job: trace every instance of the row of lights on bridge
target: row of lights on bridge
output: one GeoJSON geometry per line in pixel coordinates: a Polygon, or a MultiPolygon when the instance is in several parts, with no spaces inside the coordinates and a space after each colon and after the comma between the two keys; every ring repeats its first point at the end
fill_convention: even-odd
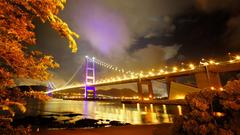
{"type": "Polygon", "coordinates": [[[122,69],[124,68],[120,68],[118,67],[107,63],[97,59],[94,57],[90,58],[87,56],[84,57],[89,58],[87,59],[91,60],[97,64],[101,66],[114,71],[119,72],[123,74],[130,75],[134,74],[137,75],[137,73],[132,72],[134,71],[127,70],[129,71],[122,69]]]}
{"type": "MultiPolygon", "coordinates": [[[[158,70],[153,69],[147,73],[145,73],[142,71],[138,73],[133,72],[129,71],[125,72],[127,70],[122,69],[112,65],[106,63],[99,60],[94,57],[90,58],[96,63],[102,66],[112,70],[117,71],[124,74],[121,76],[113,77],[106,79],[105,79],[98,81],[98,80],[94,83],[96,84],[107,83],[126,80],[132,79],[136,79],[141,78],[154,76],[161,75],[165,75],[167,74],[181,72],[194,70],[197,66],[193,64],[192,63],[188,64],[187,68],[179,68],[176,66],[172,67],[172,70],[167,70],[169,66],[165,66],[165,68],[158,70]],[[156,72],[157,71],[159,72],[156,72]]],[[[198,67],[212,65],[218,65],[230,63],[235,63],[240,62],[240,55],[236,55],[234,58],[228,61],[218,62],[216,60],[210,59],[212,60],[207,60],[203,59],[201,60],[198,67]]],[[[86,58],[89,58],[87,55],[86,58]]]]}

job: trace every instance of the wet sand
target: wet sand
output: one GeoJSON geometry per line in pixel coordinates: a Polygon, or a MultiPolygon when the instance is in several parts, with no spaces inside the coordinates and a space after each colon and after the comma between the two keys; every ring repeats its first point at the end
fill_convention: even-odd
{"type": "Polygon", "coordinates": [[[161,124],[159,125],[133,125],[114,127],[97,128],[93,129],[68,129],[50,130],[40,130],[40,132],[36,134],[41,135],[171,135],[171,124],[161,124]]]}

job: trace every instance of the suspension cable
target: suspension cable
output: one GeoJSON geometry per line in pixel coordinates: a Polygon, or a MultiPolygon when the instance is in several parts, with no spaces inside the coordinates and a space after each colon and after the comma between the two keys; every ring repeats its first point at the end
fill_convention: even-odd
{"type": "Polygon", "coordinates": [[[74,73],[68,81],[61,87],[60,88],[66,87],[74,78],[80,70],[82,68],[83,64],[82,62],[81,64],[74,73]]]}

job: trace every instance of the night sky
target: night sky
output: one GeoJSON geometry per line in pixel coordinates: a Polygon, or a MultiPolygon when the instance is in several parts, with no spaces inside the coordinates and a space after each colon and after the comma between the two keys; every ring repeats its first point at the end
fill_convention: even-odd
{"type": "MultiPolygon", "coordinates": [[[[83,61],[85,55],[94,56],[108,63],[129,69],[136,70],[158,68],[165,64],[180,63],[184,61],[197,61],[202,58],[223,57],[227,57],[228,52],[240,52],[240,0],[68,0],[65,8],[60,14],[63,20],[69,24],[70,28],[80,35],[80,39],[77,39],[79,50],[76,54],[72,54],[65,39],[61,38],[58,34],[53,31],[48,24],[39,24],[36,28],[37,38],[37,47],[45,53],[53,55],[55,60],[62,66],[58,69],[51,71],[55,76],[52,80],[58,84],[65,83],[83,61]]],[[[74,80],[79,81],[78,77],[81,73],[74,80]]]]}

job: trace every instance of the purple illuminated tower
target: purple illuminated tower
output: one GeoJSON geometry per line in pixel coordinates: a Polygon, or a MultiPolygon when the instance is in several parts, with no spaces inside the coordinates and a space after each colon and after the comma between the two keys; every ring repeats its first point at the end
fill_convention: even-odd
{"type": "MultiPolygon", "coordinates": [[[[53,90],[54,89],[56,88],[55,84],[52,82],[48,82],[48,84],[47,88],[48,92],[53,90]]],[[[52,95],[51,91],[50,93],[48,93],[48,96],[52,96],[52,95]]]]}
{"type": "Polygon", "coordinates": [[[95,58],[93,57],[94,58],[89,58],[87,55],[85,58],[86,65],[86,69],[85,84],[85,94],[84,96],[86,100],[88,97],[88,91],[93,91],[93,95],[95,99],[96,97],[96,91],[95,86],[92,86],[90,85],[95,83],[95,58]]]}

